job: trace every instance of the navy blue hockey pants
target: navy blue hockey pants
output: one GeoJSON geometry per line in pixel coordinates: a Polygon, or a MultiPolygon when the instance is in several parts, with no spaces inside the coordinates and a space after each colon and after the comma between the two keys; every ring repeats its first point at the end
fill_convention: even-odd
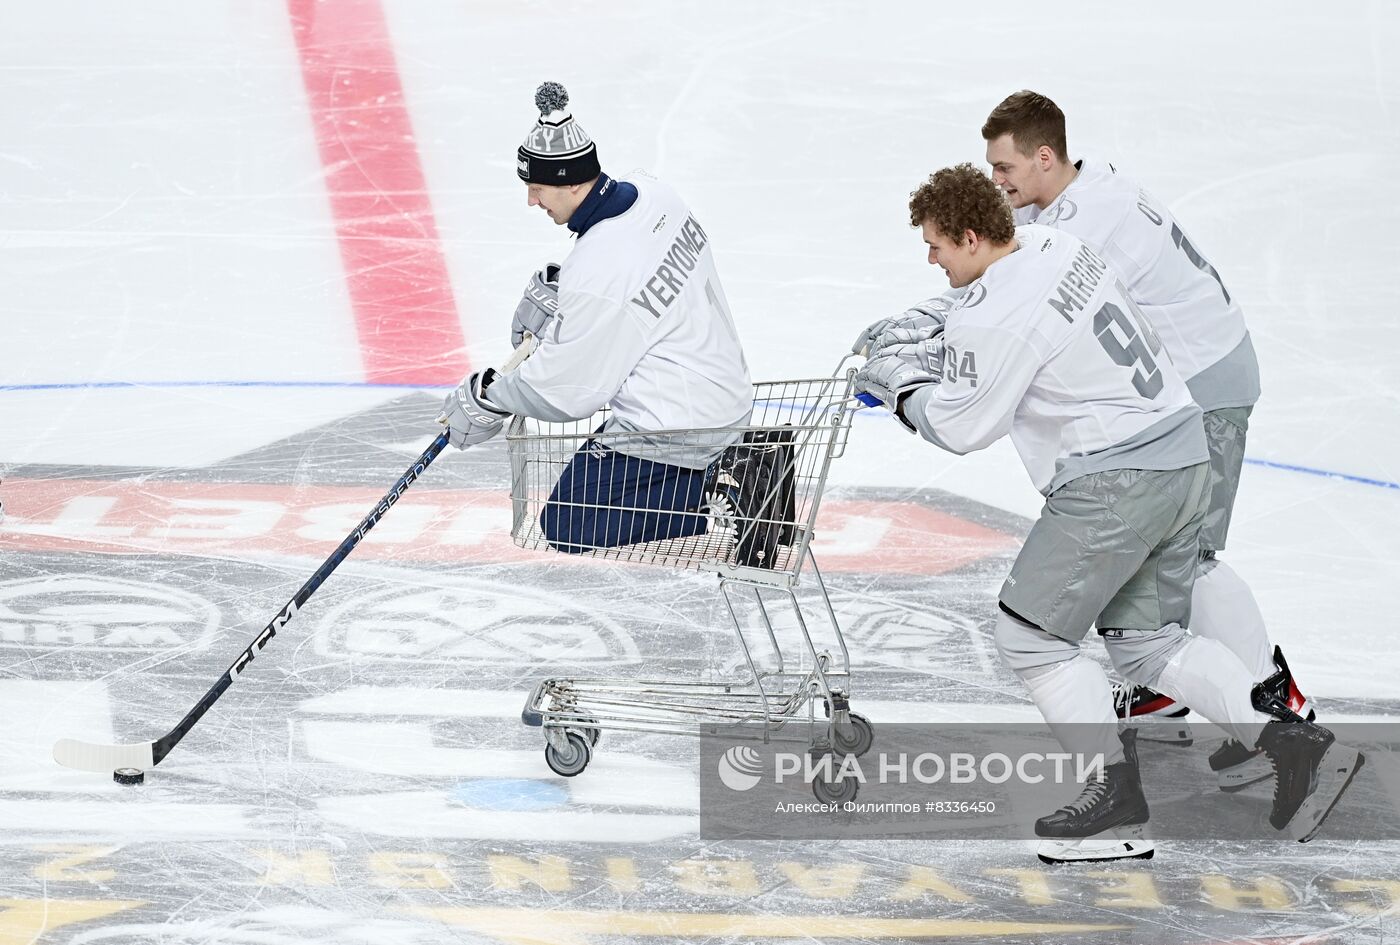
{"type": "Polygon", "coordinates": [[[707,471],[669,465],[620,453],[592,439],[577,451],[555,485],[539,519],[544,535],[552,547],[567,554],[657,540],[688,537],[704,533],[708,525],[703,505],[707,471]]]}

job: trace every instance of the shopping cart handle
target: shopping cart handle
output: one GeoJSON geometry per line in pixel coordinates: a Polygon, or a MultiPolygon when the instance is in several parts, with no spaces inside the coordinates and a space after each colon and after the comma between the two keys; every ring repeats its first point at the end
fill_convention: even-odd
{"type": "Polygon", "coordinates": [[[862,392],[856,395],[856,399],[862,404],[869,407],[881,406],[881,401],[874,395],[867,392],[862,392]]]}

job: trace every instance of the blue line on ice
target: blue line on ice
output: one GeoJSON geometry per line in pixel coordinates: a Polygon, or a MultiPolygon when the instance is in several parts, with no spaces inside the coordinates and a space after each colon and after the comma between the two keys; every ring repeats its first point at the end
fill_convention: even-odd
{"type": "Polygon", "coordinates": [[[1379,479],[1267,460],[1246,458],[1244,462],[1253,465],[1286,471],[1296,472],[1354,483],[1395,490],[1400,490],[1400,483],[1379,479]]]}

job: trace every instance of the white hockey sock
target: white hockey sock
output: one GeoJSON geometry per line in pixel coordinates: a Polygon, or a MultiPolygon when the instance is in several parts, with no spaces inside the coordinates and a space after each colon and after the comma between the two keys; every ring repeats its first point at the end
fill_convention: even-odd
{"type": "Polygon", "coordinates": [[[1192,634],[1221,642],[1236,654],[1257,683],[1273,674],[1277,669],[1272,658],[1272,650],[1262,614],[1248,585],[1223,561],[1215,560],[1213,564],[1197,574],[1192,595],[1191,630],[1192,634]]]}
{"type": "Polygon", "coordinates": [[[1117,734],[1117,721],[1113,710],[1111,686],[1101,667],[1094,661],[1080,655],[1049,667],[1018,673],[1026,684],[1037,707],[1066,751],[1088,757],[1102,753],[1105,765],[1124,761],[1122,746],[1117,734]]]}
{"type": "Polygon", "coordinates": [[[1262,727],[1272,718],[1254,709],[1250,697],[1254,681],[1245,666],[1231,650],[1219,641],[1191,635],[1172,656],[1158,678],[1154,687],[1225,728],[1247,746],[1254,746],[1262,727]]]}

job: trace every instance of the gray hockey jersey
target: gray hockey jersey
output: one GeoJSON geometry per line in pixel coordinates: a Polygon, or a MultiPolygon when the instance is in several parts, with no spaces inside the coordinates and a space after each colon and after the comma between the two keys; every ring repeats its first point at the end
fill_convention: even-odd
{"type": "Polygon", "coordinates": [[[1017,223],[1034,222],[1070,232],[1086,242],[1119,274],[1130,296],[1158,334],[1195,399],[1204,410],[1253,405],[1260,394],[1259,367],[1240,306],[1227,289],[1217,270],[1189,239],[1168,209],[1135,182],[1104,161],[1086,157],[1078,163],[1080,173],[1043,212],[1033,205],[1016,211],[1017,223]]]}
{"type": "MultiPolygon", "coordinates": [[[[511,412],[554,422],[588,418],[605,406],[611,407],[605,430],[625,432],[733,428],[747,423],[752,407],[752,388],[745,357],[723,293],[707,234],[675,191],[654,178],[636,174],[628,180],[638,188],[638,199],[624,214],[596,223],[577,243],[562,265],[559,280],[559,313],[544,333],[537,351],[514,372],[496,378],[489,391],[490,401],[511,412]]],[[[702,468],[740,434],[697,435],[686,440],[694,449],[677,449],[682,438],[626,438],[609,444],[623,452],[637,452],[660,462],[702,468]]]]}
{"type": "Polygon", "coordinates": [[[918,389],[903,402],[901,413],[923,437],[956,454],[979,450],[1008,433],[1034,485],[1045,495],[1078,476],[1113,469],[1179,469],[1208,459],[1201,411],[1163,351],[1161,341],[1125,293],[1109,265],[1075,236],[1048,227],[1030,224],[1016,228],[1017,250],[992,264],[955,303],[947,318],[942,382],[918,389]]]}

